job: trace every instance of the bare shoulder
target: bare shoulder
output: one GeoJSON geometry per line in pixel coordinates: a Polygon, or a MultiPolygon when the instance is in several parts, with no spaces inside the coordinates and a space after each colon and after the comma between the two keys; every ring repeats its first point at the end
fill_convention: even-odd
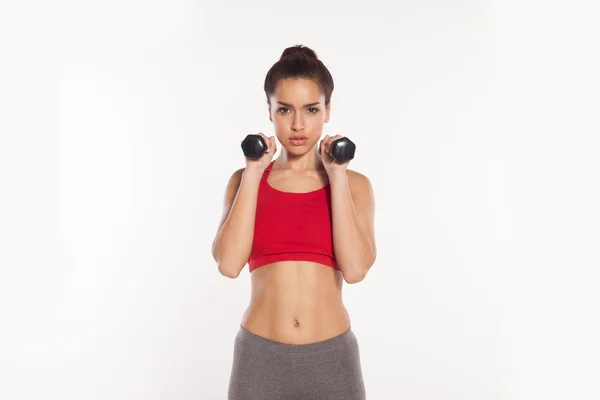
{"type": "Polygon", "coordinates": [[[354,170],[346,169],[346,170],[351,191],[353,193],[371,194],[373,189],[372,190],[372,185],[370,179],[366,175],[354,170]]]}
{"type": "Polygon", "coordinates": [[[240,180],[241,181],[243,174],[245,170],[245,167],[236,170],[231,174],[230,181],[236,182],[239,184],[240,180]]]}

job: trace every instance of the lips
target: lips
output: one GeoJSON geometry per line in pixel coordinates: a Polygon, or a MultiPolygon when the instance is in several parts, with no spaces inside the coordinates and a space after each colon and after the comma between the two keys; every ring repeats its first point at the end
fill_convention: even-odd
{"type": "Polygon", "coordinates": [[[296,146],[300,146],[304,145],[307,139],[305,138],[307,137],[291,137],[290,140],[291,144],[296,146]]]}

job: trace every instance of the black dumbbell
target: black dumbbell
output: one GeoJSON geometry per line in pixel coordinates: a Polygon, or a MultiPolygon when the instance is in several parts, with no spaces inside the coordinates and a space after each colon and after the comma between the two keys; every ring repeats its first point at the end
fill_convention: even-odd
{"type": "Polygon", "coordinates": [[[259,159],[264,154],[268,147],[266,142],[262,136],[258,134],[250,134],[242,141],[241,146],[244,154],[247,158],[254,159],[259,159]]]}
{"type": "MultiPolygon", "coordinates": [[[[344,163],[353,159],[354,158],[356,146],[351,140],[346,137],[338,138],[332,143],[331,150],[331,154],[335,160],[340,163],[344,163]]],[[[256,159],[260,159],[268,147],[263,137],[257,134],[250,134],[242,141],[241,146],[244,154],[247,158],[256,159]]],[[[319,155],[320,153],[320,143],[319,145],[319,155]]]]}
{"type": "MultiPolygon", "coordinates": [[[[331,147],[331,155],[336,161],[340,163],[344,163],[349,161],[353,159],[355,154],[356,146],[351,140],[346,137],[342,137],[333,141],[331,147]]],[[[320,148],[321,148],[319,143],[319,155],[320,153],[320,148]]]]}

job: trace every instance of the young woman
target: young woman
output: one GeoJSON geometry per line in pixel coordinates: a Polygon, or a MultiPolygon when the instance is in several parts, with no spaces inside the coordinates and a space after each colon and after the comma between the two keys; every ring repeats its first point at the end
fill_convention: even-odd
{"type": "Polygon", "coordinates": [[[261,133],[268,145],[266,153],[258,160],[246,159],[246,167],[233,172],[227,185],[222,216],[212,250],[221,274],[234,279],[248,263],[252,281],[251,301],[243,317],[235,341],[228,396],[229,400],[320,399],[366,399],[357,339],[350,327],[350,319],[342,300],[342,282],[355,283],[362,281],[377,257],[374,230],[374,194],[369,178],[348,168],[348,162],[340,164],[331,155],[331,143],[342,136],[326,136],[320,141],[324,124],[330,119],[330,100],[334,85],[328,70],[311,49],[300,45],[285,49],[279,61],[272,66],[266,77],[264,86],[271,121],[282,150],[278,158],[272,159],[277,149],[275,139],[261,133]]]}

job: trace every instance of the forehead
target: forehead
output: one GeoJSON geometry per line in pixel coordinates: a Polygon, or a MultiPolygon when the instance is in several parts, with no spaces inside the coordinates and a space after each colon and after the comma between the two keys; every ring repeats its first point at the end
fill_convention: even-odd
{"type": "Polygon", "coordinates": [[[288,79],[280,79],[275,88],[272,98],[276,101],[280,101],[292,104],[302,105],[319,101],[323,102],[323,95],[318,84],[311,79],[299,78],[288,79]]]}

